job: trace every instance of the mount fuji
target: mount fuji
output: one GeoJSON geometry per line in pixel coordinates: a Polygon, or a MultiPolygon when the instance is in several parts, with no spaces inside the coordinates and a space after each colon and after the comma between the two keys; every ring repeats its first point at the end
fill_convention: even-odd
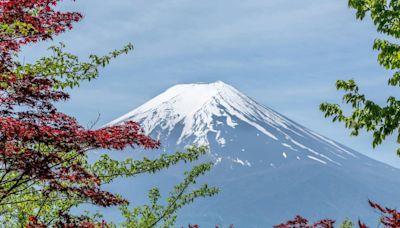
{"type": "MultiPolygon", "coordinates": [[[[219,187],[221,191],[216,197],[200,200],[181,210],[178,219],[178,226],[196,222],[203,227],[213,227],[217,224],[227,225],[233,224],[237,227],[270,227],[292,218],[298,214],[313,220],[328,218],[336,219],[338,223],[346,218],[355,220],[360,219],[375,225],[380,217],[368,206],[368,199],[393,207],[400,204],[400,170],[370,158],[306,128],[273,110],[258,103],[231,86],[220,81],[209,84],[183,84],[174,86],[132,111],[108,124],[115,125],[130,120],[137,121],[150,136],[160,139],[164,151],[182,150],[189,145],[207,145],[211,149],[205,160],[212,160],[215,165],[212,171],[201,180],[219,187]]],[[[177,178],[177,173],[181,173],[185,165],[175,167],[169,172],[152,177],[157,185],[167,185],[177,178]]],[[[125,184],[117,189],[129,195],[150,180],[146,177],[138,183],[125,184]]]]}

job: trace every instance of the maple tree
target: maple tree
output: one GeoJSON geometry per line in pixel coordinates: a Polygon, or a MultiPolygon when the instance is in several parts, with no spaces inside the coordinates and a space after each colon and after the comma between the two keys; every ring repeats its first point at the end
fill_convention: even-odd
{"type": "MultiPolygon", "coordinates": [[[[98,68],[105,66],[113,59],[132,50],[133,46],[129,44],[104,56],[91,55],[88,62],[81,62],[77,56],[63,51],[63,44],[49,48],[54,52],[52,56],[42,58],[32,64],[21,64],[17,59],[23,45],[49,40],[53,37],[72,28],[73,23],[80,21],[83,17],[78,12],[61,12],[55,8],[61,0],[0,0],[0,217],[4,223],[11,226],[42,227],[52,226],[61,227],[80,227],[110,226],[97,215],[81,215],[75,216],[70,213],[71,208],[87,203],[103,207],[116,206],[123,206],[121,210],[126,216],[139,218],[145,226],[152,227],[161,222],[172,225],[175,220],[177,210],[197,198],[214,195],[219,191],[206,185],[188,192],[188,187],[196,182],[196,178],[211,169],[212,163],[201,164],[195,167],[186,176],[183,182],[175,187],[171,194],[173,200],[169,200],[166,209],[159,205],[158,213],[149,218],[145,208],[130,215],[127,200],[120,196],[103,190],[102,186],[111,182],[119,177],[132,177],[141,173],[153,173],[182,161],[189,162],[196,160],[206,152],[206,148],[192,148],[185,152],[163,155],[156,159],[147,159],[139,160],[127,159],[123,161],[114,160],[106,154],[93,164],[88,163],[88,152],[92,150],[122,150],[128,147],[142,147],[146,149],[157,149],[161,144],[146,135],[136,122],[128,122],[115,126],[104,127],[96,130],[84,128],[72,117],[58,111],[54,103],[68,100],[69,96],[63,89],[67,87],[74,88],[82,81],[94,79],[98,76],[98,68]]],[[[150,198],[159,197],[158,189],[153,189],[150,198]]]]}

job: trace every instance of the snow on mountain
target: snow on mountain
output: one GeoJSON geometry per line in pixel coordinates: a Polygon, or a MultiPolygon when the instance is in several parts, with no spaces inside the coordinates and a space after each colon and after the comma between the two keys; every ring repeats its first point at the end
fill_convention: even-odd
{"type": "MultiPolygon", "coordinates": [[[[183,122],[184,128],[178,142],[179,145],[182,141],[190,136],[196,136],[195,144],[208,144],[207,134],[211,131],[215,132],[213,125],[213,116],[219,117],[223,116],[226,117],[226,124],[234,129],[237,124],[231,120],[233,116],[253,126],[266,135],[275,140],[279,140],[256,122],[265,120],[272,125],[280,125],[286,127],[284,120],[270,112],[247,97],[232,87],[220,81],[210,84],[194,84],[178,85],[169,89],[164,93],[158,96],[131,112],[112,122],[114,124],[127,119],[132,119],[141,122],[147,131],[152,132],[158,125],[164,130],[171,131],[179,122],[183,122]],[[167,120],[162,126],[160,120],[167,120]]],[[[224,140],[217,136],[218,141],[223,144],[224,140]]]]}
{"type": "MultiPolygon", "coordinates": [[[[130,120],[139,122],[148,134],[161,140],[163,147],[161,152],[181,150],[188,145],[207,145],[211,148],[208,158],[214,162],[215,168],[203,179],[207,183],[221,187],[221,193],[213,198],[201,200],[182,211],[179,217],[179,225],[196,222],[204,227],[212,227],[216,224],[226,225],[232,223],[239,227],[269,227],[300,214],[312,219],[331,218],[340,220],[348,217],[356,220],[361,217],[364,221],[376,221],[377,216],[367,203],[369,198],[388,206],[400,206],[400,194],[395,190],[400,185],[399,170],[365,156],[332,140],[318,134],[294,122],[275,111],[258,103],[231,86],[220,81],[213,83],[206,83],[175,85],[136,109],[113,121],[109,125],[117,124],[130,120]]],[[[166,190],[168,183],[175,182],[182,170],[188,169],[187,165],[174,167],[170,173],[163,172],[151,182],[152,178],[136,179],[130,184],[125,182],[116,188],[121,194],[129,196],[145,192],[145,184],[150,187],[153,183],[166,190]]]]}
{"type": "Polygon", "coordinates": [[[221,81],[208,84],[184,84],[174,86],[136,109],[117,119],[111,122],[110,125],[117,124],[124,121],[131,120],[139,122],[147,133],[154,134],[156,130],[159,135],[168,135],[181,124],[183,128],[176,142],[178,145],[191,138],[193,139],[189,144],[204,145],[210,145],[209,136],[211,132],[216,135],[214,139],[220,146],[226,146],[227,140],[222,131],[218,126],[223,125],[233,129],[241,122],[246,123],[270,139],[281,143],[282,146],[294,151],[301,149],[307,151],[307,157],[315,161],[325,164],[328,162],[340,165],[340,159],[346,159],[346,157],[357,157],[354,153],[350,152],[336,143],[297,124],[267,107],[261,105],[231,86],[221,81]],[[301,143],[301,141],[294,139],[293,134],[302,138],[311,138],[327,145],[333,148],[331,156],[320,154],[316,150],[301,143]],[[225,119],[222,121],[215,121],[219,118],[225,119]]]}

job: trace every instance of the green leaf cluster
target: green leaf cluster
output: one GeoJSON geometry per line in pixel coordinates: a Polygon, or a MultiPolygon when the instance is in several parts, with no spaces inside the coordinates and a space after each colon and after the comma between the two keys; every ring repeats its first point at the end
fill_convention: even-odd
{"type": "Polygon", "coordinates": [[[90,81],[97,78],[99,75],[99,68],[107,66],[111,61],[111,60],[116,58],[123,54],[127,54],[134,48],[132,44],[128,44],[122,48],[111,52],[105,55],[101,56],[93,54],[89,56],[89,61],[82,61],[75,55],[64,51],[65,47],[65,44],[61,43],[57,46],[52,46],[48,49],[54,53],[50,56],[42,58],[32,64],[21,65],[14,70],[17,75],[36,75],[39,77],[50,78],[56,81],[55,88],[57,89],[73,88],[79,86],[82,81],[90,81]]]}
{"type": "MultiPolygon", "coordinates": [[[[338,80],[336,84],[337,89],[346,92],[343,96],[343,102],[351,106],[351,113],[347,115],[339,104],[322,103],[319,108],[325,113],[325,117],[332,117],[333,122],[343,122],[347,128],[351,129],[351,135],[357,136],[361,130],[372,132],[373,138],[372,145],[375,147],[380,144],[393,134],[397,135],[397,143],[400,144],[400,102],[396,96],[388,96],[386,104],[382,105],[368,98],[360,92],[359,88],[354,80],[338,80]]],[[[400,1],[396,0],[349,0],[349,7],[354,8],[358,19],[362,20],[369,14],[378,32],[388,36],[388,39],[376,39],[373,45],[373,49],[378,51],[378,63],[386,69],[391,71],[392,75],[388,80],[388,86],[396,87],[400,86],[400,45],[395,43],[400,37],[400,1]]],[[[400,156],[400,148],[396,151],[400,156]]]]}
{"type": "Polygon", "coordinates": [[[191,185],[196,184],[196,179],[211,169],[213,165],[212,163],[205,163],[194,167],[191,171],[185,174],[185,179],[179,184],[175,186],[173,190],[169,194],[169,196],[164,204],[160,203],[160,192],[158,188],[154,188],[149,191],[150,204],[136,207],[131,210],[129,210],[128,206],[122,206],[120,209],[125,219],[125,221],[120,224],[121,227],[138,228],[145,228],[160,227],[164,228],[173,227],[175,224],[177,216],[176,214],[179,209],[186,205],[191,203],[196,199],[200,197],[210,197],[218,193],[218,189],[214,187],[210,187],[206,184],[203,185],[195,189],[188,189],[191,185]]]}
{"type": "Polygon", "coordinates": [[[343,221],[339,226],[339,228],[353,228],[354,226],[353,222],[351,220],[347,219],[343,221]]]}
{"type": "Polygon", "coordinates": [[[36,31],[32,24],[22,22],[18,20],[15,21],[11,23],[0,23],[0,37],[6,37],[10,35],[14,35],[18,34],[19,36],[24,37],[28,36],[33,35],[37,32],[36,31]]]}

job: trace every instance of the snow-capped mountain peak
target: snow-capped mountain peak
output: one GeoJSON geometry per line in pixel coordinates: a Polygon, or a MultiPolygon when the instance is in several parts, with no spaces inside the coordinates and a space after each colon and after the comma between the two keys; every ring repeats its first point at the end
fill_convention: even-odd
{"type": "MultiPolygon", "coordinates": [[[[212,83],[182,84],[174,86],[137,108],[123,116],[113,121],[109,125],[117,124],[129,120],[139,122],[145,131],[155,137],[166,139],[172,134],[176,137],[175,141],[176,145],[187,144],[204,145],[217,144],[222,147],[234,142],[236,135],[234,128],[241,127],[251,128],[256,133],[257,137],[262,136],[263,140],[272,142],[289,151],[303,151],[307,159],[324,164],[328,163],[341,165],[341,160],[357,156],[340,145],[297,124],[271,109],[264,107],[233,87],[221,81],[212,83]],[[332,149],[331,154],[322,154],[317,151],[320,143],[332,149]],[[319,143],[317,147],[315,141],[319,143]]],[[[282,150],[284,159],[288,158],[287,152],[282,150]]],[[[301,156],[296,155],[295,158],[300,159],[301,156]]]]}
{"type": "Polygon", "coordinates": [[[146,132],[150,133],[159,126],[164,130],[171,130],[179,123],[183,123],[183,130],[178,142],[178,145],[183,140],[191,136],[196,136],[195,143],[200,144],[208,144],[207,135],[210,131],[215,132],[213,118],[218,117],[225,117],[225,124],[233,128],[238,124],[231,118],[234,117],[249,124],[274,140],[278,140],[278,138],[256,122],[261,121],[265,121],[273,125],[278,125],[286,127],[290,123],[270,110],[260,105],[233,87],[221,81],[207,84],[203,83],[199,84],[180,84],[172,87],[138,108],[111,122],[110,125],[116,124],[128,120],[133,120],[141,122],[146,132]]]}

